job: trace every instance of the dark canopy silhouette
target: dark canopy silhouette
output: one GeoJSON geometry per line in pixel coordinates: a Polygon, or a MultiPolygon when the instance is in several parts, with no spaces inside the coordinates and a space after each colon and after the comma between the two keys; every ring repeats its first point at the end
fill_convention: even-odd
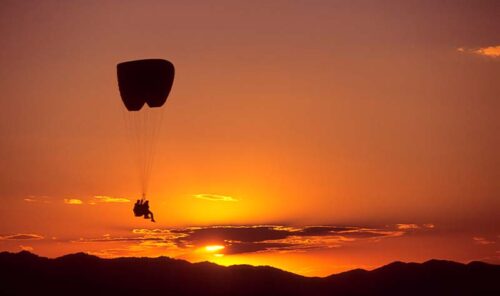
{"type": "Polygon", "coordinates": [[[141,109],[145,103],[150,107],[161,107],[166,101],[172,87],[175,72],[173,64],[168,61],[160,59],[147,59],[124,62],[117,65],[118,83],[121,96],[124,104],[129,111],[137,111],[141,109]]]}

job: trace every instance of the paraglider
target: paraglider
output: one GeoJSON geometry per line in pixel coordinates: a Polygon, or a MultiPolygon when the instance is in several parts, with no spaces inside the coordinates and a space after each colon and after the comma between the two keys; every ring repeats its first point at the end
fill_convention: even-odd
{"type": "Polygon", "coordinates": [[[142,216],[146,219],[150,219],[154,222],[153,214],[149,209],[149,202],[146,198],[153,162],[157,135],[162,121],[163,107],[171,90],[174,78],[175,70],[173,64],[166,60],[160,59],[146,59],[124,62],[117,65],[118,84],[121,98],[126,110],[124,113],[127,126],[127,131],[130,133],[131,143],[133,147],[135,159],[139,174],[142,193],[142,197],[134,206],[134,215],[138,217],[142,216]]]}
{"type": "Polygon", "coordinates": [[[135,203],[133,211],[135,216],[138,217],[144,216],[144,219],[151,219],[152,222],[155,222],[153,213],[149,210],[149,201],[141,199],[140,199],[135,203]]]}

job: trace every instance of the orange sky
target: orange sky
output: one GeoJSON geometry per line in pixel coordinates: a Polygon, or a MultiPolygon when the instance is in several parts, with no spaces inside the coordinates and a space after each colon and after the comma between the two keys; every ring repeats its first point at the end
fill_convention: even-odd
{"type": "Polygon", "coordinates": [[[421,261],[432,258],[500,262],[500,169],[500,98],[500,26],[498,1],[252,1],[139,1],[4,1],[0,13],[0,88],[2,92],[0,116],[0,196],[4,205],[0,210],[0,250],[18,251],[23,248],[50,257],[83,250],[104,256],[172,256],[193,261],[210,260],[223,264],[267,264],[308,275],[323,275],[357,267],[372,268],[394,260],[421,261]],[[130,154],[116,78],[116,63],[140,58],[166,58],[176,65],[176,79],[165,109],[149,195],[158,223],[132,217],[131,204],[141,193],[130,154]],[[226,246],[212,253],[203,248],[209,244],[226,246]]]}

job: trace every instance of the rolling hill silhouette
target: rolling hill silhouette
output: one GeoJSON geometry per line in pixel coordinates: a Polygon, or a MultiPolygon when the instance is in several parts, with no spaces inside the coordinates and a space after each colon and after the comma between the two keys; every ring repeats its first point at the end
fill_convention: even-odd
{"type": "Polygon", "coordinates": [[[195,263],[165,257],[153,258],[127,258],[105,259],[82,253],[73,254],[53,259],[38,256],[26,251],[16,253],[0,252],[0,295],[189,295],[381,295],[500,295],[500,265],[492,265],[481,262],[472,262],[467,264],[438,260],[431,260],[421,264],[396,262],[371,271],[358,269],[322,278],[302,276],[266,266],[237,265],[226,267],[207,262],[195,263]]]}

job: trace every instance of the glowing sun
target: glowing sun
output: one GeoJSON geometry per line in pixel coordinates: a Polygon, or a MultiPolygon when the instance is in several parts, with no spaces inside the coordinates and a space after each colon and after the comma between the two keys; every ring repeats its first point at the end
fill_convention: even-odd
{"type": "Polygon", "coordinates": [[[224,246],[220,245],[207,245],[209,246],[205,246],[205,250],[208,252],[216,252],[221,250],[225,248],[224,246]]]}

